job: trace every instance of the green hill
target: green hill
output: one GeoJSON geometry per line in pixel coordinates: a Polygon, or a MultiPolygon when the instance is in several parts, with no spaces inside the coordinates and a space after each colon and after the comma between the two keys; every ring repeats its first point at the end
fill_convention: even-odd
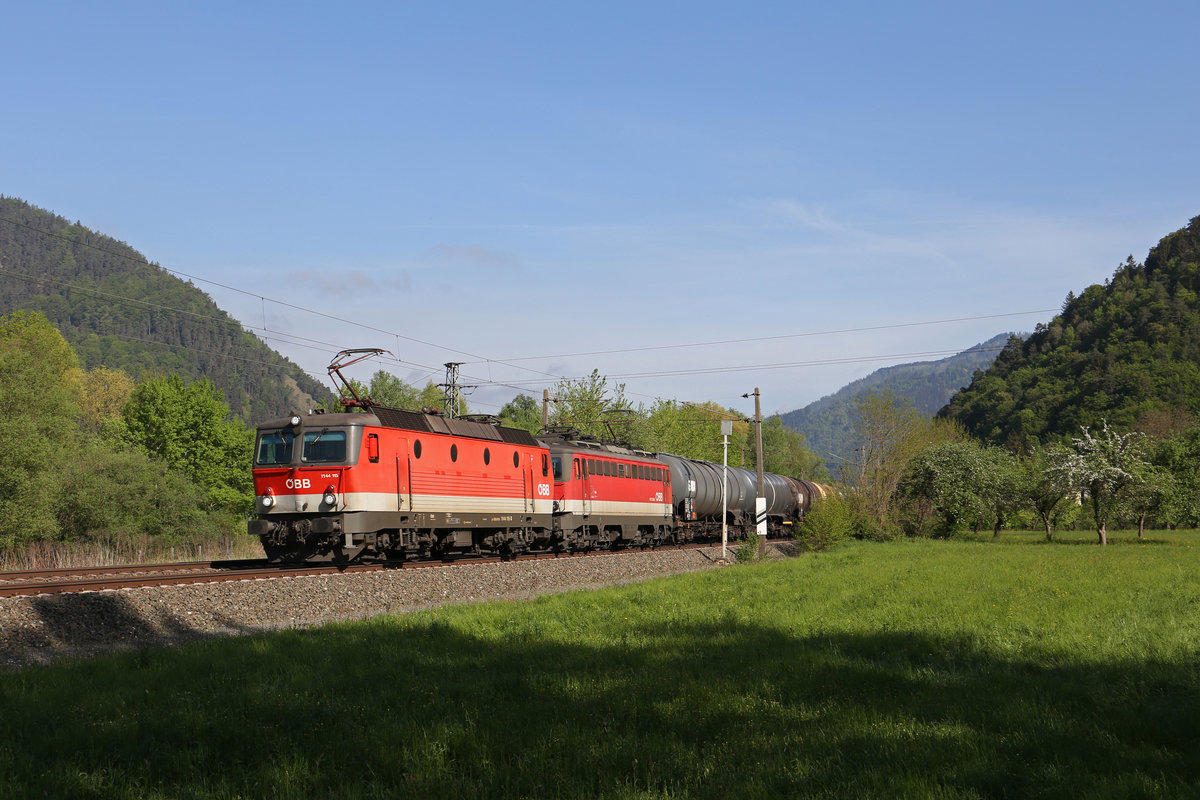
{"type": "Polygon", "coordinates": [[[1161,239],[1141,265],[1130,256],[1105,283],[1089,286],[1077,297],[1069,293],[1061,312],[1023,341],[1011,341],[988,371],[980,374],[940,412],[940,416],[960,422],[972,435],[991,443],[1019,446],[1062,440],[1104,420],[1120,428],[1162,433],[1188,425],[1200,411],[1200,219],[1195,217],[1188,226],[1161,239]]]}
{"type": "Polygon", "coordinates": [[[222,391],[233,412],[249,421],[281,415],[290,409],[311,407],[329,394],[326,388],[251,334],[215,304],[207,294],[151,263],[134,248],[15,198],[0,197],[0,315],[21,309],[42,311],[74,348],[85,368],[100,366],[122,369],[136,378],[146,373],[175,372],[189,380],[207,377],[222,391]]]}
{"type": "Polygon", "coordinates": [[[837,474],[837,464],[848,458],[854,447],[851,423],[855,399],[868,392],[890,390],[896,397],[909,400],[921,414],[932,417],[954,393],[969,383],[976,371],[986,368],[1012,334],[1001,334],[951,357],[936,361],[905,364],[880,369],[803,408],[780,415],[784,425],[804,434],[808,446],[826,460],[831,473],[837,474]]]}

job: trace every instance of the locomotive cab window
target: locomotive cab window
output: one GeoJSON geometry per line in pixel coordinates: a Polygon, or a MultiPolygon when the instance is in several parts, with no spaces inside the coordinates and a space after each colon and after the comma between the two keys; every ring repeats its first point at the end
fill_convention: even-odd
{"type": "Polygon", "coordinates": [[[553,471],[553,476],[555,481],[560,482],[564,481],[565,477],[563,469],[563,462],[562,458],[558,456],[554,456],[551,460],[553,471]]]}
{"type": "Polygon", "coordinates": [[[379,441],[378,434],[367,434],[367,450],[369,462],[378,463],[380,458],[379,451],[379,441]]]}
{"type": "Polygon", "coordinates": [[[306,463],[334,463],[345,462],[346,456],[347,434],[345,430],[336,430],[324,429],[320,431],[308,431],[304,433],[304,441],[302,455],[302,461],[306,463]]]}
{"type": "Polygon", "coordinates": [[[289,464],[292,459],[293,442],[295,437],[291,431],[262,432],[259,441],[256,463],[262,465],[289,464]]]}

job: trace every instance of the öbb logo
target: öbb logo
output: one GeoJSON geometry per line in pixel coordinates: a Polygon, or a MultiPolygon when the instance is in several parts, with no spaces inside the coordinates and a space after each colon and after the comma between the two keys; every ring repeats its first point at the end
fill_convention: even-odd
{"type": "Polygon", "coordinates": [[[311,479],[302,479],[298,478],[296,479],[286,479],[285,484],[286,488],[291,489],[307,489],[311,488],[311,479]]]}

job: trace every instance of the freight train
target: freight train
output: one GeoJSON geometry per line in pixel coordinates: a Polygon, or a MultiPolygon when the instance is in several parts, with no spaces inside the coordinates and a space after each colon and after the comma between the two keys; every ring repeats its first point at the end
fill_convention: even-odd
{"type": "MultiPolygon", "coordinates": [[[[722,528],[722,465],[607,443],[562,428],[538,435],[484,421],[449,418],[427,410],[411,411],[381,406],[356,396],[342,405],[361,409],[356,413],[308,413],[267,421],[258,427],[253,471],[257,512],[247,525],[272,562],[342,562],[484,555],[501,556],[659,546],[720,539],[722,528]]],[[[826,488],[808,481],[764,474],[767,533],[779,535],[798,522],[826,488]]],[[[746,469],[728,467],[725,521],[734,538],[755,531],[757,475],[746,469]]]]}

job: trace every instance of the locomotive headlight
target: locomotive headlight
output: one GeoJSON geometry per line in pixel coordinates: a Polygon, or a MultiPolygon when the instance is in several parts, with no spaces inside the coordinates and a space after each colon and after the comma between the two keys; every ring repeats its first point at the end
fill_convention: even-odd
{"type": "Polygon", "coordinates": [[[326,488],[322,499],[325,504],[331,506],[335,505],[337,500],[335,488],[331,485],[326,488]]]}
{"type": "Polygon", "coordinates": [[[273,507],[275,503],[275,499],[272,494],[270,489],[268,489],[267,494],[262,497],[261,502],[264,509],[269,509],[273,507]]]}
{"type": "Polygon", "coordinates": [[[290,426],[294,428],[300,426],[302,419],[299,415],[293,414],[290,418],[289,422],[290,426]]]}

